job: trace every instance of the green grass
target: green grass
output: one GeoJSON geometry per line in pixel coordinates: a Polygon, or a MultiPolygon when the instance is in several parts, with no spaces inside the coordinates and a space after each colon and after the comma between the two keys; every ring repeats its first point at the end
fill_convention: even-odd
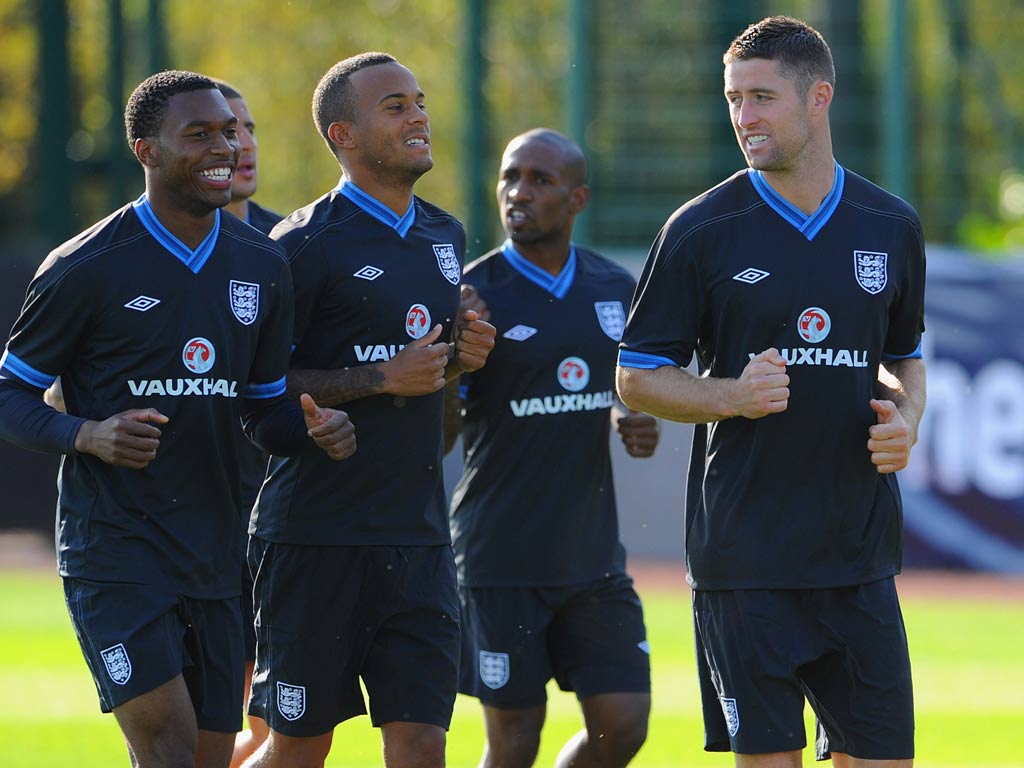
{"type": "MultiPolygon", "coordinates": [[[[1024,764],[1024,604],[904,599],[904,611],[910,637],[915,679],[918,755],[916,764],[930,768],[1007,768],[1024,764]]],[[[94,689],[65,612],[59,577],[42,571],[0,571],[0,767],[5,768],[103,768],[129,764],[114,718],[99,713],[94,689]]],[[[684,768],[688,766],[732,766],[731,756],[702,752],[702,727],[694,668],[688,598],[683,593],[644,592],[654,673],[654,704],[649,740],[633,764],[639,768],[684,768]]],[[[379,735],[364,717],[338,726],[328,766],[380,766],[379,735]]],[[[449,737],[448,764],[456,768],[476,766],[484,738],[477,702],[460,697],[449,737]]],[[[581,726],[575,698],[551,689],[548,720],[537,765],[551,765],[562,743],[581,726]]],[[[811,766],[814,756],[808,751],[804,763],[811,766]]]]}

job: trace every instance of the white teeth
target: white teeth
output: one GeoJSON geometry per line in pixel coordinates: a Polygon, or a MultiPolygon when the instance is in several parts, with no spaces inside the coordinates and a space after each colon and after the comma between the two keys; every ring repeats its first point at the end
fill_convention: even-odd
{"type": "Polygon", "coordinates": [[[213,181],[226,181],[230,179],[232,174],[232,169],[228,167],[218,167],[201,171],[201,175],[213,181]]]}
{"type": "Polygon", "coordinates": [[[415,139],[411,139],[406,142],[407,145],[414,146],[425,145],[426,141],[420,137],[415,139]]]}
{"type": "Polygon", "coordinates": [[[754,136],[747,137],[747,142],[754,145],[762,143],[768,139],[768,137],[763,135],[758,135],[754,136]]]}
{"type": "Polygon", "coordinates": [[[515,221],[519,221],[525,219],[525,214],[520,211],[513,211],[508,214],[508,218],[515,221]]]}

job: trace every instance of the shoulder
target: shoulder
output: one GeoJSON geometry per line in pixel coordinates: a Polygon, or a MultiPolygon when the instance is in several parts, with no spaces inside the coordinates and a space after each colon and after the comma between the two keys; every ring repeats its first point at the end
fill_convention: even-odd
{"type": "Polygon", "coordinates": [[[464,239],[465,235],[463,225],[457,217],[435,205],[414,195],[414,203],[417,214],[417,224],[424,225],[431,228],[438,227],[446,227],[451,229],[460,237],[464,239]]]}
{"type": "Polygon", "coordinates": [[[735,228],[737,219],[747,216],[766,205],[755,190],[744,169],[682,205],[667,220],[655,242],[655,247],[673,252],[693,237],[709,234],[721,227],[735,228]]]}
{"type": "Polygon", "coordinates": [[[841,202],[859,209],[867,213],[904,220],[909,226],[920,232],[921,228],[920,219],[915,209],[909,203],[844,167],[845,176],[844,187],[841,202]]]}
{"type": "Polygon", "coordinates": [[[282,214],[264,207],[250,200],[248,204],[249,212],[249,224],[267,235],[272,230],[274,226],[284,218],[282,214]]]}
{"type": "Polygon", "coordinates": [[[285,253],[283,247],[259,230],[242,221],[233,215],[226,214],[221,217],[221,235],[232,241],[240,247],[266,253],[268,258],[272,258],[276,261],[286,262],[285,253]]]}
{"type": "Polygon", "coordinates": [[[147,232],[129,204],[117,210],[51,251],[38,268],[34,279],[51,283],[59,281],[71,273],[82,274],[84,268],[99,265],[105,265],[111,256],[130,246],[138,239],[144,238],[147,232]]]}
{"type": "Polygon", "coordinates": [[[624,281],[634,283],[635,279],[630,271],[617,262],[610,258],[584,247],[576,246],[577,260],[577,268],[581,271],[596,278],[601,278],[613,282],[624,281]]]}
{"type": "Polygon", "coordinates": [[[276,224],[270,233],[270,237],[284,247],[289,259],[293,260],[303,252],[324,238],[339,230],[351,225],[358,217],[359,209],[344,196],[331,191],[305,206],[296,210],[276,224]]]}

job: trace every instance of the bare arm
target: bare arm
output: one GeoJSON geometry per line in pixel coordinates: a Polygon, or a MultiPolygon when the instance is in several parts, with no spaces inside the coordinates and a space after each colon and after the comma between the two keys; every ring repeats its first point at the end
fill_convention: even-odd
{"type": "Polygon", "coordinates": [[[737,416],[753,419],[784,411],[788,404],[789,382],[784,359],[773,347],[753,357],[737,379],[697,377],[682,369],[666,366],[653,369],[618,367],[616,384],[621,400],[632,410],[645,412],[653,416],[683,423],[710,423],[737,416]]]}
{"type": "Polygon", "coordinates": [[[895,472],[907,466],[912,447],[917,442],[919,425],[924,412],[926,401],[926,378],[924,361],[920,359],[907,359],[883,363],[879,370],[879,379],[876,389],[878,397],[870,401],[871,408],[877,413],[877,423],[870,427],[867,447],[879,473],[895,472]]]}

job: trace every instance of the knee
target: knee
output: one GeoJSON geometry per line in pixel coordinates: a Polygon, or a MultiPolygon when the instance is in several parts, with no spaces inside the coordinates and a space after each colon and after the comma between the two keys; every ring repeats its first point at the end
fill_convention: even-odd
{"type": "Polygon", "coordinates": [[[602,766],[624,766],[637,754],[646,741],[648,730],[648,718],[646,712],[631,712],[619,718],[611,719],[588,728],[588,743],[602,766]]]}
{"type": "Polygon", "coordinates": [[[329,733],[318,737],[288,737],[271,730],[263,746],[257,753],[261,759],[255,760],[252,764],[258,766],[286,766],[290,768],[322,768],[330,751],[333,733],[329,733]]]}
{"type": "Polygon", "coordinates": [[[163,768],[192,768],[195,764],[196,739],[182,738],[180,734],[171,731],[165,730],[148,739],[136,739],[128,742],[130,751],[134,759],[132,764],[142,768],[158,767],[163,768]]]}
{"type": "Polygon", "coordinates": [[[389,729],[386,725],[383,730],[383,746],[385,766],[389,768],[443,768],[445,764],[446,733],[442,727],[424,725],[419,727],[408,727],[400,729],[389,729]]]}

